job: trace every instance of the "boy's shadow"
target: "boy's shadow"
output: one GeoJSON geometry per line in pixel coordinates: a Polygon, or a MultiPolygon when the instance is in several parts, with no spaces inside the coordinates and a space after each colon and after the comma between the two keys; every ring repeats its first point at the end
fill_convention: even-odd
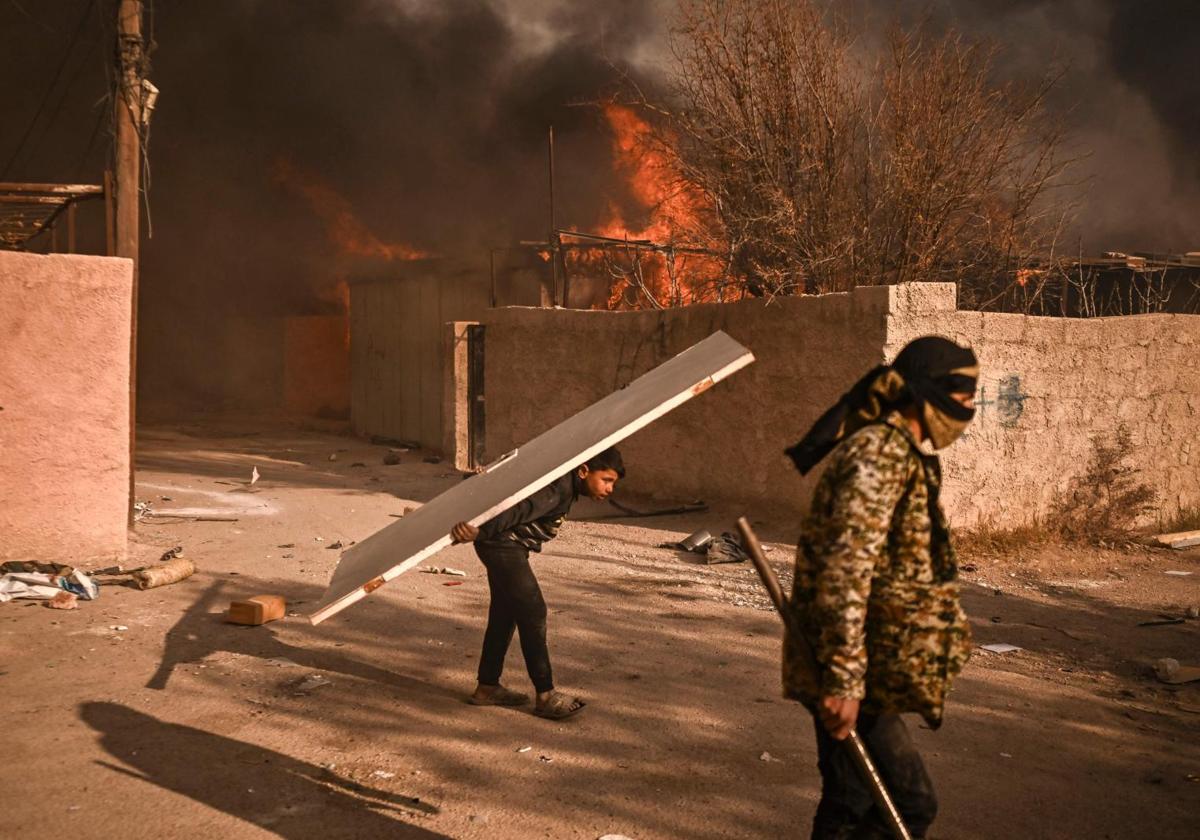
{"type": "Polygon", "coordinates": [[[282,642],[271,628],[238,626],[225,622],[221,614],[211,610],[220,602],[225,581],[217,580],[210,585],[166,634],[162,659],[158,667],[147,683],[147,688],[164,690],[174,670],[179,664],[199,662],[216,651],[225,651],[265,659],[286,659],[303,668],[334,672],[424,694],[435,693],[453,696],[452,692],[336,653],[299,647],[282,642]]]}
{"type": "Polygon", "coordinates": [[[91,701],[80,706],[81,719],[99,733],[101,745],[125,767],[105,761],[97,762],[109,769],[172,791],[261,827],[282,837],[303,840],[342,837],[388,837],[430,840],[448,836],[407,823],[405,817],[438,814],[438,809],[412,798],[354,783],[319,767],[275,751],[183,725],[168,723],[120,704],[91,701]]]}

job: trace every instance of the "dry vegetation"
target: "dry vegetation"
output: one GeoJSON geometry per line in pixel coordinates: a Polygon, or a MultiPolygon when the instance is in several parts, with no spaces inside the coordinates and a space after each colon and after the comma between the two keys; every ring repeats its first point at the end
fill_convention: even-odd
{"type": "MultiPolygon", "coordinates": [[[[966,555],[1010,553],[1034,545],[1056,542],[1111,548],[1132,545],[1137,535],[1139,525],[1153,509],[1157,499],[1156,490],[1139,480],[1141,470],[1129,462],[1133,447],[1129,430],[1122,426],[1117,428],[1112,440],[1095,439],[1087,467],[1053,502],[1048,516],[1032,524],[1012,529],[997,529],[984,526],[963,534],[958,544],[966,555]]],[[[1200,527],[1200,510],[1182,511],[1164,530],[1189,530],[1188,526],[1200,527]]]]}
{"type": "Polygon", "coordinates": [[[1057,78],[1053,73],[1030,84],[995,81],[996,47],[949,32],[935,36],[923,28],[893,27],[880,44],[812,0],[682,0],[673,40],[675,86],[666,99],[641,103],[659,114],[657,141],[689,189],[700,189],[712,204],[733,275],[742,278],[752,293],[767,295],[840,291],[856,285],[893,283],[919,279],[959,281],[963,306],[984,307],[1018,281],[1016,269],[1052,251],[1067,214],[1055,191],[1067,165],[1060,126],[1044,112],[1045,97],[1057,78]]]}

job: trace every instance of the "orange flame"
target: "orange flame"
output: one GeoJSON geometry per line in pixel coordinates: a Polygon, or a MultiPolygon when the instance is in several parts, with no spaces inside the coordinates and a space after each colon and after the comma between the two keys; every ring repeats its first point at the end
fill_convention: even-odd
{"type": "Polygon", "coordinates": [[[304,172],[285,158],[278,158],[274,165],[272,175],[274,182],[307,200],[313,211],[325,224],[327,237],[344,255],[382,258],[386,260],[412,260],[425,258],[431,255],[408,244],[383,242],[355,215],[349,201],[330,186],[322,182],[312,172],[304,172]]]}
{"type": "MultiPolygon", "coordinates": [[[[638,229],[628,223],[618,207],[610,204],[609,217],[598,229],[599,235],[624,240],[648,240],[658,245],[681,245],[709,240],[715,217],[710,201],[682,177],[665,152],[653,142],[652,127],[631,108],[611,102],[604,105],[603,112],[612,135],[613,167],[626,184],[630,195],[649,221],[638,229]]],[[[634,283],[631,273],[613,280],[605,306],[609,309],[641,308],[649,304],[643,297],[649,293],[660,306],[673,306],[718,300],[716,281],[724,275],[724,262],[713,255],[676,253],[669,257],[661,251],[630,251],[631,259],[620,258],[629,269],[638,264],[643,289],[637,289],[632,301],[628,294],[634,283]]],[[[568,267],[593,274],[605,269],[605,258],[613,252],[590,249],[568,251],[568,267]]]]}

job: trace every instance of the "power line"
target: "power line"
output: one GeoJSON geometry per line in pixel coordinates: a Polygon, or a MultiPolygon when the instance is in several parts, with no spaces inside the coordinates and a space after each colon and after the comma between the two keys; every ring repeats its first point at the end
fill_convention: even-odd
{"type": "Polygon", "coordinates": [[[86,48],[81,61],[77,62],[74,70],[62,86],[54,106],[51,110],[48,119],[44,121],[41,130],[37,134],[37,139],[32,142],[31,146],[36,149],[51,132],[71,91],[86,68],[90,67],[89,62],[102,38],[102,34],[98,32],[86,48]]]}
{"type": "Polygon", "coordinates": [[[94,126],[88,142],[76,168],[73,180],[77,182],[82,179],[87,161],[94,147],[109,108],[103,107],[98,110],[94,126]]]}
{"type": "Polygon", "coordinates": [[[13,154],[5,166],[0,172],[0,180],[6,177],[23,150],[37,123],[40,118],[72,55],[91,13],[96,0],[89,0],[65,52],[51,81],[45,92],[32,120],[22,136],[13,154]]]}

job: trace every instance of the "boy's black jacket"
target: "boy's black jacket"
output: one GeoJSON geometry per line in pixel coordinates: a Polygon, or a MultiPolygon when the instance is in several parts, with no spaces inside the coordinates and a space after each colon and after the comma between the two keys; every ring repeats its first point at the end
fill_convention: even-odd
{"type": "Polygon", "coordinates": [[[515,542],[529,551],[540,552],[542,545],[556,536],[564,517],[579,496],[580,482],[572,471],[487,521],[481,526],[475,542],[482,547],[491,544],[503,544],[515,542]]]}

